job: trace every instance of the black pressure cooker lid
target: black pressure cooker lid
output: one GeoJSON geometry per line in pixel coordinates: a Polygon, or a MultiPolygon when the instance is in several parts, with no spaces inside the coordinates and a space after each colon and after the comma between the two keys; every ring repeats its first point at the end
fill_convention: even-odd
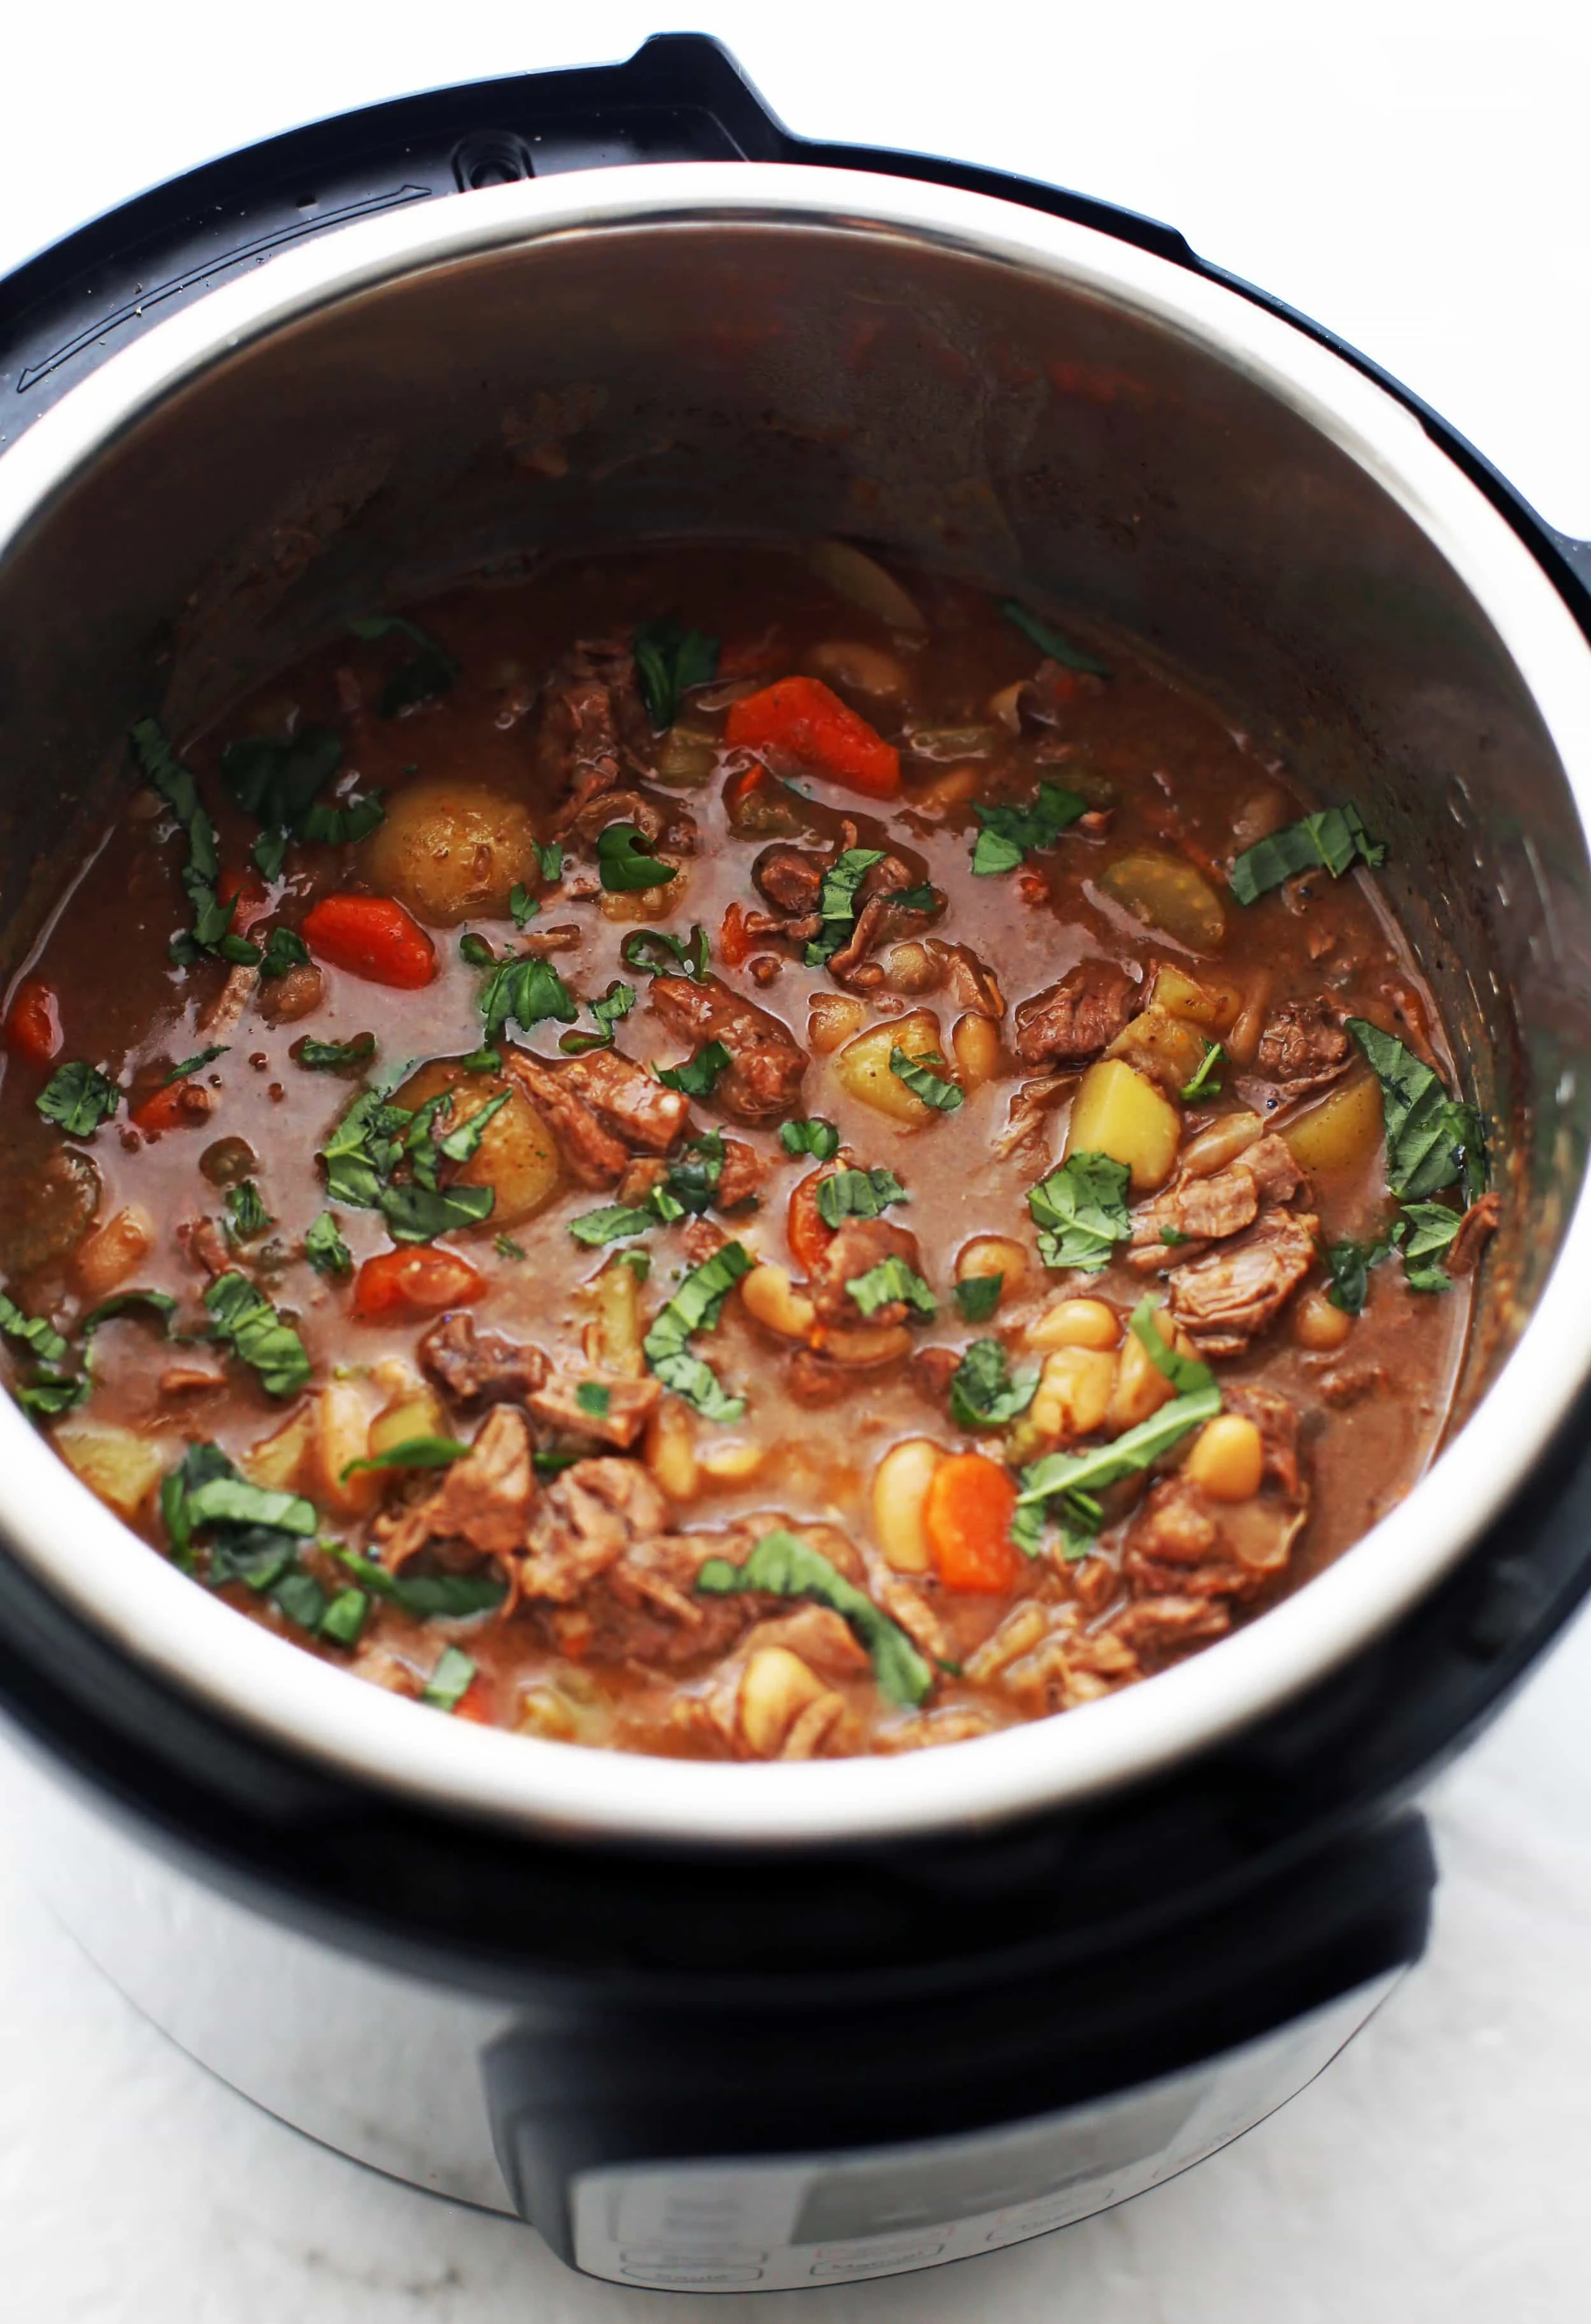
{"type": "MultiPolygon", "coordinates": [[[[1447,1582],[1373,1647],[1283,1711],[1154,1782],[1084,1807],[981,1832],[817,1852],[629,1851],[507,1832],[376,1794],[216,1717],[127,1660],[0,1551],[0,1710],[51,1763],[210,1878],[280,1915],[394,1961],[507,1991],[538,1981],[664,1994],[799,1992],[932,1991],[995,1969],[1019,1980],[1199,1928],[1274,1927],[1274,1960],[1311,1930],[1336,1963],[1417,1951],[1430,1868],[1400,1809],[1416,1785],[1472,1736],[1591,1590],[1591,1399],[1513,1507],[1447,1582]],[[1374,1941],[1360,1908],[1351,1941],[1325,1904],[1369,1885],[1385,1907],[1374,1941]]],[[[155,189],[47,249],[0,284],[0,447],[138,332],[237,272],[312,235],[411,203],[531,176],[648,161],[754,159],[882,171],[985,192],[1073,219],[1236,289],[1335,349],[1400,398],[1519,531],[1591,636],[1591,547],[1554,534],[1470,447],[1393,381],[1304,318],[1203,263],[1174,230],[1063,190],[931,157],[803,142],[782,128],[714,41],[679,33],[654,38],[624,65],[495,80],[407,98],[287,134],[155,189]]],[[[1255,1962],[1234,1941],[1232,1992],[1256,1984],[1255,1962]]],[[[1320,1962],[1287,1972],[1301,1994],[1320,1962]]]]}

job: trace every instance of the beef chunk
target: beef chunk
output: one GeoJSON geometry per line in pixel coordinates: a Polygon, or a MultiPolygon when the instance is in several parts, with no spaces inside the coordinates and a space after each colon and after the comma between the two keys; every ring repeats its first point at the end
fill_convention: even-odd
{"type": "Polygon", "coordinates": [[[729,1051],[731,1060],[713,1092],[716,1101],[731,1117],[751,1125],[772,1121],[789,1111],[797,1102],[809,1060],[782,1021],[733,991],[715,976],[696,980],[681,976],[663,976],[653,981],[650,1004],[671,1030],[702,1047],[717,1040],[729,1051]]]}
{"type": "Polygon", "coordinates": [[[603,1048],[571,1059],[556,1069],[564,1082],[630,1148],[655,1155],[665,1154],[684,1128],[689,1104],[682,1093],[661,1085],[644,1067],[614,1048],[603,1048]]]}
{"type": "Polygon", "coordinates": [[[1168,1277],[1171,1315],[1201,1354],[1219,1356],[1238,1354],[1269,1324],[1316,1262],[1319,1221],[1311,1215],[1279,1209],[1264,1213],[1255,1226],[1230,1249],[1173,1269],[1168,1277]]]}
{"type": "Polygon", "coordinates": [[[998,1022],[1005,1013],[1005,1001],[996,976],[969,947],[931,938],[927,948],[939,967],[943,971],[952,1001],[961,1010],[998,1022]]]}
{"type": "Polygon", "coordinates": [[[577,1462],[556,1479],[542,1498],[519,1569],[523,1595],[568,1604],[599,1576],[609,1570],[636,1540],[662,1532],[667,1517],[663,1498],[646,1470],[636,1461],[606,1456],[577,1462]]]}
{"type": "Polygon", "coordinates": [[[460,1541],[486,1557],[507,1558],[522,1542],[535,1494],[529,1430],[523,1414],[510,1406],[500,1406],[491,1413],[466,1455],[452,1464],[437,1488],[375,1531],[383,1537],[383,1561],[394,1572],[424,1548],[460,1541]]]}
{"type": "Polygon", "coordinates": [[[661,1398],[661,1386],[654,1379],[633,1380],[592,1372],[577,1379],[559,1373],[526,1398],[528,1411],[550,1426],[574,1435],[595,1439],[621,1450],[629,1450],[635,1443],[661,1398]],[[602,1389],[607,1400],[602,1412],[593,1412],[580,1401],[581,1388],[602,1389]]]}
{"type": "Polygon", "coordinates": [[[1057,984],[1019,1004],[1016,1013],[1016,1050],[1025,1064],[1081,1064],[1097,1056],[1120,1033],[1135,1011],[1136,989],[1124,971],[1115,964],[1090,959],[1079,964],[1057,984]]]}
{"type": "Polygon", "coordinates": [[[1308,1001],[1290,1001],[1280,1005],[1268,1019],[1262,1033],[1256,1057],[1256,1074],[1274,1086],[1279,1098],[1290,1099],[1331,1082],[1347,1070],[1356,1053],[1355,1044],[1346,1029],[1346,1010],[1323,993],[1308,1001]]]}
{"type": "Polygon", "coordinates": [[[811,1277],[808,1291],[820,1321],[830,1325],[854,1326],[865,1321],[879,1327],[904,1322],[909,1311],[905,1301],[889,1301],[865,1317],[846,1286],[891,1257],[897,1257],[915,1271],[918,1262],[918,1245],[912,1232],[881,1219],[870,1220],[846,1218],[829,1240],[811,1277]]]}
{"type": "Polygon", "coordinates": [[[880,943],[929,926],[943,906],[936,890],[933,904],[924,908],[905,906],[898,900],[901,893],[920,884],[908,865],[897,856],[887,854],[866,873],[858,894],[856,916],[848,938],[828,961],[829,974],[839,983],[855,989],[869,989],[882,982],[883,968],[870,957],[880,943]]]}
{"type": "Polygon", "coordinates": [[[1118,1615],[1110,1628],[1147,1666],[1155,1667],[1193,1648],[1210,1643],[1227,1634],[1232,1626],[1229,1607],[1219,1599],[1172,1594],[1142,1598],[1118,1615]]]}
{"type": "Polygon", "coordinates": [[[544,688],[536,749],[538,769],[552,795],[566,798],[571,816],[590,798],[616,787],[626,770],[644,766],[650,738],[649,724],[637,688],[632,657],[621,641],[579,641],[554,668],[544,688]]]}
{"type": "Polygon", "coordinates": [[[1182,1242],[1226,1239],[1254,1223],[1264,1205],[1285,1201],[1298,1192],[1304,1180],[1284,1140],[1273,1135],[1262,1137],[1228,1167],[1207,1176],[1185,1176],[1136,1217],[1132,1250],[1160,1265],[1179,1252],[1182,1242]],[[1181,1240],[1168,1247],[1163,1231],[1169,1228],[1181,1240]]]}
{"type": "Polygon", "coordinates": [[[782,843],[766,849],[752,866],[752,878],[759,890],[777,913],[792,917],[817,915],[823,881],[830,860],[823,854],[782,843]]]}
{"type": "Polygon", "coordinates": [[[495,1333],[478,1333],[470,1314],[460,1310],[446,1315],[425,1333],[418,1344],[419,1362],[454,1400],[461,1404],[522,1402],[546,1381],[549,1368],[547,1357],[538,1348],[511,1342],[495,1333]]]}
{"type": "Polygon", "coordinates": [[[768,1159],[745,1142],[728,1137],[723,1141],[722,1170],[713,1196],[714,1206],[722,1212],[732,1211],[757,1196],[766,1180],[770,1167],[768,1159]]]}
{"type": "Polygon", "coordinates": [[[818,1352],[804,1348],[794,1352],[786,1368],[786,1383],[792,1400],[808,1408],[819,1409],[835,1406],[854,1391],[854,1373],[847,1367],[829,1360],[818,1352]]]}

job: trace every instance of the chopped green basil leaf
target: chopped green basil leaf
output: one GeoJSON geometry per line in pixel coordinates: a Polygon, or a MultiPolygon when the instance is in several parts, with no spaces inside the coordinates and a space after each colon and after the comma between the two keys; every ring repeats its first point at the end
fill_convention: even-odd
{"type": "Polygon", "coordinates": [[[713,1040],[701,1048],[693,1058],[678,1067],[658,1070],[658,1078],[663,1084],[693,1097],[704,1098],[711,1096],[719,1076],[732,1064],[731,1054],[722,1041],[713,1040]]]}
{"type": "Polygon", "coordinates": [[[364,616],[349,623],[354,635],[369,643],[395,634],[408,641],[417,650],[404,659],[386,682],[379,704],[380,715],[390,719],[408,709],[446,694],[459,677],[459,663],[433,635],[405,617],[391,615],[364,616]]]}
{"type": "Polygon", "coordinates": [[[527,1255],[522,1246],[506,1233],[500,1233],[494,1240],[493,1250],[497,1256],[510,1260],[523,1261],[527,1255]]]}
{"type": "Polygon", "coordinates": [[[699,981],[706,975],[710,960],[710,945],[706,929],[699,923],[693,925],[688,940],[684,942],[666,931],[646,928],[630,931],[621,945],[621,959],[626,966],[654,975],[678,972],[699,981]]]}
{"type": "Polygon", "coordinates": [[[78,1338],[87,1341],[103,1324],[125,1314],[146,1309],[160,1321],[164,1335],[170,1339],[173,1331],[173,1320],[179,1304],[172,1295],[150,1289],[132,1288],[113,1295],[83,1315],[77,1327],[78,1338]]]}
{"type": "Polygon", "coordinates": [[[667,617],[639,625],[633,636],[633,650],[638,678],[654,732],[662,733],[674,724],[682,695],[711,682],[718,667],[719,641],[693,628],[685,631],[676,620],[667,617]]]}
{"type": "Polygon", "coordinates": [[[896,1254],[891,1254],[860,1276],[847,1280],[845,1287],[865,1316],[872,1317],[882,1307],[902,1302],[925,1318],[937,1314],[937,1301],[928,1285],[896,1254]]]}
{"type": "MultiPolygon", "coordinates": [[[[1086,1536],[1098,1529],[1099,1511],[1091,1498],[1127,1476],[1142,1472],[1196,1426],[1216,1416],[1221,1409],[1221,1391],[1213,1380],[1209,1387],[1175,1397],[1149,1419],[1125,1432],[1111,1443],[1079,1452],[1051,1453],[1022,1471],[1016,1511],[1044,1511],[1059,1501],[1061,1519],[1086,1536]]],[[[1031,1519],[1011,1536],[1026,1554],[1036,1554],[1043,1533],[1031,1519]]]]}
{"type": "Polygon", "coordinates": [[[964,1093],[959,1085],[934,1074],[923,1058],[912,1056],[897,1046],[892,1048],[888,1062],[890,1073],[924,1102],[939,1111],[954,1111],[964,1103],[964,1093]]]}
{"type": "Polygon", "coordinates": [[[306,1036],[294,1045],[290,1053],[300,1066],[312,1071],[336,1071],[366,1063],[374,1056],[376,1045],[373,1034],[363,1031],[348,1042],[323,1041],[306,1036]]]}
{"type": "Polygon", "coordinates": [[[1014,599],[1002,603],[1001,613],[1049,659],[1067,668],[1090,674],[1109,676],[1108,667],[1075,646],[1014,599]]]}
{"type": "Polygon", "coordinates": [[[262,1488],[236,1477],[215,1477],[189,1489],[186,1499],[189,1522],[196,1526],[219,1523],[266,1527],[302,1536],[313,1536],[317,1526],[316,1509],[307,1499],[292,1493],[262,1488]]]}
{"type": "Polygon", "coordinates": [[[556,882],[563,876],[564,851],[559,842],[545,844],[537,843],[537,853],[542,878],[549,883],[556,882]]]}
{"type": "Polygon", "coordinates": [[[569,1033],[561,1037],[559,1046],[566,1053],[578,1055],[613,1046],[615,1022],[629,1014],[638,998],[634,988],[621,982],[614,982],[602,999],[590,1003],[591,1014],[598,1028],[596,1034],[569,1033]]]}
{"type": "Polygon", "coordinates": [[[726,1422],[740,1418],[745,1408],[745,1398],[728,1396],[705,1361],[691,1353],[687,1342],[697,1333],[715,1326],[728,1294],[753,1263],[741,1244],[731,1241],[687,1275],[655,1319],[643,1342],[644,1353],[656,1377],[706,1418],[726,1422]]]}
{"type": "Polygon", "coordinates": [[[597,842],[598,870],[602,887],[609,892],[635,892],[662,886],[677,877],[677,867],[660,862],[652,852],[650,844],[635,825],[614,823],[602,832],[597,842]]]}
{"type": "Polygon", "coordinates": [[[406,1439],[379,1453],[355,1458],[345,1464],[340,1471],[340,1480],[345,1481],[351,1475],[368,1471],[434,1469],[447,1466],[469,1453],[469,1444],[451,1437],[421,1435],[406,1439]]]}
{"type": "Polygon", "coordinates": [[[824,1119],[815,1118],[786,1122],[781,1126],[780,1139],[786,1152],[793,1157],[807,1153],[822,1163],[832,1157],[840,1144],[840,1135],[835,1124],[824,1119]]]}
{"type": "Polygon", "coordinates": [[[276,1222],[266,1207],[258,1187],[251,1178],[226,1189],[225,1197],[231,1235],[237,1242],[252,1240],[267,1231],[276,1222]]]}
{"type": "Polygon", "coordinates": [[[336,1277],[345,1276],[352,1271],[354,1262],[351,1252],[338,1228],[336,1219],[330,1212],[322,1212],[311,1224],[305,1235],[304,1256],[317,1273],[336,1277]]]}
{"type": "MultiPolygon", "coordinates": [[[[952,1417],[961,1427],[975,1430],[1003,1426],[1025,1411],[1036,1390],[1040,1369],[1036,1364],[1020,1366],[1013,1374],[1003,1342],[991,1337],[972,1342],[951,1381],[951,1407],[952,1417]]],[[[998,1278],[981,1278],[998,1285],[998,1278]]]]}
{"type": "Polygon", "coordinates": [[[819,896],[819,915],[823,924],[819,936],[806,944],[804,959],[808,967],[823,966],[845,945],[854,921],[857,894],[868,872],[884,859],[884,849],[851,848],[842,852],[823,876],[819,896]]]}
{"type": "Polygon", "coordinates": [[[392,1575],[378,1563],[336,1543],[323,1541],[319,1545],[345,1567],[366,1591],[400,1606],[418,1618],[463,1618],[497,1608],[505,1597],[505,1585],[496,1578],[482,1574],[392,1575]]]}
{"type": "Polygon", "coordinates": [[[1004,1279],[1002,1273],[965,1277],[953,1286],[954,1296],[962,1317],[969,1323],[987,1322],[994,1314],[999,1303],[1004,1279]]]}
{"type": "Polygon", "coordinates": [[[1485,1140],[1480,1118],[1473,1107],[1448,1096],[1439,1077],[1399,1040],[1362,1019],[1349,1019],[1347,1023],[1379,1081],[1383,1093],[1387,1183],[1399,1203],[1421,1201],[1462,1181],[1471,1203],[1485,1190],[1487,1172],[1485,1140]]]}
{"type": "Polygon", "coordinates": [[[602,1419],[608,1416],[612,1399],[610,1388],[599,1383],[583,1380],[576,1388],[576,1402],[581,1411],[594,1419],[602,1419]]]}
{"type": "Polygon", "coordinates": [[[261,973],[265,978],[273,979],[284,976],[293,968],[308,964],[310,956],[308,947],[298,934],[279,924],[270,929],[261,964],[261,973]]]}
{"type": "Polygon", "coordinates": [[[349,1585],[332,1598],[321,1619],[318,1633],[334,1643],[349,1649],[358,1643],[370,1610],[371,1600],[364,1591],[349,1585]]]}
{"type": "Polygon", "coordinates": [[[1126,1199],[1131,1179],[1127,1167],[1099,1152],[1077,1153],[1029,1191],[1029,1211],[1039,1231],[1039,1252],[1045,1267],[1097,1271],[1108,1264],[1114,1245],[1130,1239],[1132,1229],[1126,1199]]]}
{"type": "Polygon", "coordinates": [[[213,1320],[215,1335],[231,1346],[239,1358],[254,1370],[268,1394],[280,1397],[295,1394],[306,1385],[310,1375],[310,1363],[299,1333],[284,1322],[257,1287],[240,1273],[231,1270],[212,1280],[204,1294],[204,1303],[213,1320]]]}
{"type": "Polygon", "coordinates": [[[488,1044],[496,1041],[513,1022],[528,1032],[548,1018],[567,1025],[576,1022],[580,1007],[556,970],[545,959],[522,955],[501,961],[484,982],[478,998],[488,1044]]]}
{"type": "Polygon", "coordinates": [[[510,889],[509,899],[510,915],[517,928],[521,929],[539,912],[539,903],[521,883],[516,882],[510,889]]]}
{"type": "Polygon", "coordinates": [[[1356,808],[1352,804],[1309,815],[1255,843],[1235,859],[1230,880],[1231,891],[1239,902],[1246,906],[1302,872],[1322,868],[1339,880],[1356,860],[1375,870],[1385,861],[1387,848],[1370,835],[1356,808]]]}
{"type": "Polygon", "coordinates": [[[496,965],[496,955],[491,945],[483,937],[472,931],[467,930],[460,936],[459,946],[460,955],[467,964],[478,968],[489,968],[496,965]]]}
{"type": "Polygon", "coordinates": [[[1028,806],[974,803],[974,810],[982,826],[974,847],[971,868],[978,876],[996,876],[1017,868],[1028,852],[1053,848],[1066,830],[1087,811],[1088,802],[1081,795],[1046,781],[1040,781],[1035,800],[1028,806]]]}
{"type": "Polygon", "coordinates": [[[656,1213],[649,1209],[623,1205],[609,1205],[584,1213],[570,1222],[570,1231],[577,1242],[592,1249],[646,1232],[658,1222],[656,1213]]]}
{"type": "Polygon", "coordinates": [[[1451,1286],[1451,1277],[1438,1261],[1458,1236],[1460,1216],[1445,1204],[1422,1200],[1403,1206],[1397,1238],[1407,1282],[1416,1291],[1437,1294],[1451,1286]]]}
{"type": "Polygon", "coordinates": [[[904,1705],[920,1705],[933,1690],[933,1670],[900,1626],[874,1604],[862,1590],[841,1575],[831,1561],[797,1536],[780,1529],[761,1537],[739,1568],[726,1559],[709,1559],[698,1572],[696,1591],[717,1596],[750,1591],[814,1600],[841,1616],[868,1652],[879,1691],[888,1701],[904,1705]]]}
{"type": "Polygon", "coordinates": [[[285,741],[247,736],[227,745],[221,754],[221,776],[239,806],[263,826],[253,850],[257,867],[269,881],[280,878],[289,838],[300,833],[319,793],[342,764],[342,743],[335,730],[311,726],[285,741]]]}
{"type": "Polygon", "coordinates": [[[1186,1103],[1220,1094],[1222,1084],[1210,1078],[1215,1070],[1224,1060],[1225,1051],[1219,1042],[1207,1042],[1201,1064],[1191,1079],[1182,1086],[1180,1095],[1186,1103]]]}
{"type": "Polygon", "coordinates": [[[1216,1386],[1215,1375],[1209,1367],[1200,1360],[1184,1357],[1167,1341],[1161,1330],[1156,1303],[1147,1293],[1139,1302],[1130,1319],[1130,1329],[1163,1375],[1181,1395],[1205,1391],[1216,1386]]]}
{"type": "Polygon", "coordinates": [[[135,723],[129,735],[141,772],[170,809],[187,839],[188,853],[180,877],[193,915],[193,926],[171,939],[170,955],[180,964],[189,965],[204,951],[244,965],[256,965],[262,958],[260,948],[231,932],[236,898],[223,906],[216,891],[219,868],[213,822],[201,804],[192,774],[176,757],[157,721],[147,717],[135,723]]]}
{"type": "Polygon", "coordinates": [[[0,1293],[0,1332],[28,1347],[38,1360],[48,1366],[60,1366],[69,1354],[69,1342],[43,1317],[29,1317],[5,1295],[0,1293]]]}
{"type": "Polygon", "coordinates": [[[469,1073],[488,1073],[501,1071],[502,1061],[500,1050],[488,1047],[483,1047],[459,1060],[461,1070],[469,1073]]]}
{"type": "Polygon", "coordinates": [[[419,1699],[424,1704],[450,1713],[455,1711],[476,1674],[476,1666],[471,1657],[456,1646],[449,1645],[444,1650],[419,1699]]]}
{"type": "Polygon", "coordinates": [[[96,1068],[83,1061],[71,1061],[58,1067],[36,1100],[37,1111],[45,1120],[57,1124],[68,1135],[81,1139],[90,1138],[100,1124],[115,1113],[120,1101],[121,1091],[96,1068]]]}
{"type": "Polygon", "coordinates": [[[197,1072],[227,1052],[227,1045],[211,1047],[178,1063],[164,1078],[161,1087],[168,1087],[197,1072]]]}
{"type": "Polygon", "coordinates": [[[881,1167],[866,1171],[848,1167],[818,1181],[815,1192],[816,1207],[824,1224],[836,1230],[845,1217],[877,1218],[889,1204],[909,1200],[907,1192],[892,1172],[881,1167]]]}

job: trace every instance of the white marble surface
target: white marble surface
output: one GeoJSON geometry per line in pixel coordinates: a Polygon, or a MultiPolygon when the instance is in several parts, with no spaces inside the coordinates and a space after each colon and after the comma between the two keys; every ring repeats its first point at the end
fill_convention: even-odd
{"type": "MultiPolygon", "coordinates": [[[[1081,187],[1176,222],[1200,249],[1328,321],[1438,403],[1564,528],[1591,535],[1583,118],[1591,12],[1554,0],[1518,0],[1505,14],[1463,0],[1352,0],[1280,10],[1272,0],[959,7],[704,0],[671,21],[720,32],[791,125],[813,134],[955,152],[1081,187]]],[[[1349,2053],[1281,2116],[1184,2180],[1054,2239],[937,2275],[803,2297],[811,2324],[1563,2324],[1587,2312],[1591,2125],[1591,1624],[1583,1624],[1435,1801],[1444,1877],[1430,1959],[1349,2053]]],[[[303,2142],[203,2076],[109,1991],[33,1899],[0,1815],[0,2316],[56,2324],[595,2324],[777,2317],[787,2301],[666,2301],[571,2278],[524,2232],[388,2184],[303,2142]]],[[[290,0],[243,15],[185,0],[146,0],[135,10],[61,0],[7,25],[0,122],[0,268],[157,177],[308,116],[450,79],[621,55],[668,15],[612,0],[575,12],[387,0],[380,10],[290,0]]]]}

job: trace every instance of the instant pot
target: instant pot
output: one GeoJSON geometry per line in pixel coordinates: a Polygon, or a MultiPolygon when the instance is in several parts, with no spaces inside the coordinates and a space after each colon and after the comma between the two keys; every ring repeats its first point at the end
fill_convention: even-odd
{"type": "Polygon", "coordinates": [[[727,2291],[841,2282],[970,2256],[1059,2227],[1165,2179],[1250,2127],[1322,2068],[1422,1951],[1435,1872],[1415,1796],[1548,1646],[1591,1584],[1591,1222],[1584,1183],[1591,1051],[1591,548],[1557,537],[1440,419],[1316,327],[1200,261],[1172,230],[1066,192],[944,161],[793,139],[709,40],[653,40],[627,64],[427,94],[292,133],[151,191],[34,259],[0,286],[0,924],[14,973],[119,775],[115,738],[152,706],[183,730],[356,612],[532,557],[687,534],[841,536],[1096,613],[1232,705],[1313,789],[1358,799],[1393,847],[1386,876],[1488,1118],[1505,1221],[1486,1260],[1454,1427],[1426,1477],[1350,1553],[1263,1618],[1151,1683],[1056,1719],[902,1758],[742,1767],[629,1757],[483,1730],[363,1685],[234,1614],[132,1538],[7,1403],[0,1416],[0,1707],[23,1746],[37,1875],[67,1923],[137,2006],[238,2089],[326,2144],[426,2189],[525,2218],[575,2267],[630,2285],[727,2291]]]}

